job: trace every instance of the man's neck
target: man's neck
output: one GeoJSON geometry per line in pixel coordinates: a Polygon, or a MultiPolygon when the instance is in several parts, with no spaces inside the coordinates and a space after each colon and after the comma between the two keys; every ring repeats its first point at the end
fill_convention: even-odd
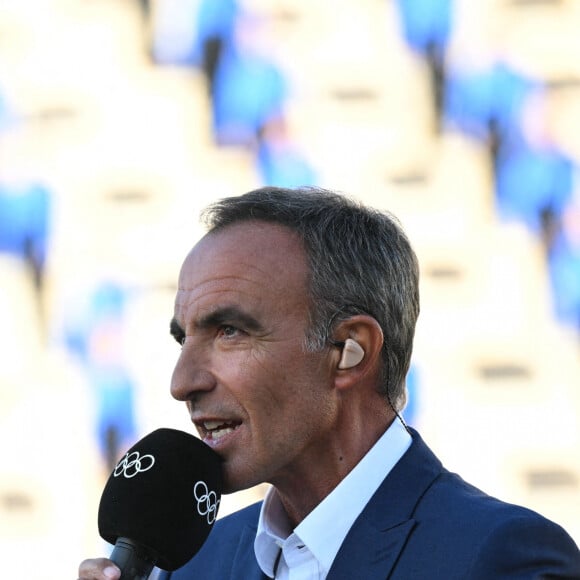
{"type": "Polygon", "coordinates": [[[344,442],[338,437],[334,438],[323,457],[310,464],[310,470],[304,475],[299,477],[291,476],[286,479],[271,483],[276,489],[281,502],[293,527],[295,527],[318,506],[354,468],[390,426],[395,418],[395,414],[390,414],[373,429],[368,425],[360,425],[350,430],[344,442]]]}

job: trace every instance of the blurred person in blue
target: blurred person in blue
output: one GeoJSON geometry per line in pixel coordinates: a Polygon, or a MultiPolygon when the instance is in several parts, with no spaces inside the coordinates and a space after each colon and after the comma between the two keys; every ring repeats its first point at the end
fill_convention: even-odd
{"type": "Polygon", "coordinates": [[[476,55],[472,58],[465,58],[463,62],[455,62],[449,68],[445,92],[444,116],[446,126],[451,130],[456,130],[477,141],[484,143],[489,147],[492,164],[495,171],[499,155],[522,141],[521,112],[530,96],[537,93],[543,84],[521,72],[499,57],[491,55],[476,55]]]}
{"type": "Polygon", "coordinates": [[[234,28],[240,9],[236,0],[164,0],[156,4],[153,21],[153,59],[156,64],[193,67],[201,71],[207,84],[209,95],[213,94],[214,75],[222,54],[234,39],[234,28]]]}
{"type": "Polygon", "coordinates": [[[78,310],[72,309],[73,314],[67,322],[65,334],[67,346],[80,363],[83,371],[86,375],[96,404],[96,438],[107,469],[112,469],[119,458],[119,452],[135,442],[136,430],[134,412],[134,383],[127,369],[124,354],[124,315],[127,298],[126,291],[117,283],[106,281],[98,284],[90,294],[88,304],[81,306],[78,310]]]}
{"type": "Polygon", "coordinates": [[[576,199],[571,201],[563,211],[559,227],[555,235],[548,254],[548,266],[555,313],[559,321],[574,331],[580,338],[580,194],[576,199]]]}
{"type": "Polygon", "coordinates": [[[22,115],[5,95],[5,91],[0,85],[0,135],[3,139],[0,143],[0,252],[7,253],[24,261],[29,267],[34,286],[39,295],[43,288],[50,238],[52,193],[43,180],[34,175],[34,171],[28,164],[23,153],[19,149],[19,131],[22,125],[22,115]]]}
{"type": "Polygon", "coordinates": [[[435,114],[438,130],[442,116],[446,75],[446,57],[447,47],[453,32],[455,0],[397,0],[397,6],[401,24],[402,33],[408,47],[423,58],[427,64],[430,76],[435,114]]]}
{"type": "Polygon", "coordinates": [[[193,59],[204,73],[208,87],[209,94],[213,99],[216,72],[221,62],[223,54],[229,51],[234,40],[234,33],[237,20],[240,14],[240,8],[236,0],[201,0],[198,4],[195,21],[193,59]]]}
{"type": "Polygon", "coordinates": [[[257,146],[257,151],[255,159],[256,168],[261,181],[265,185],[270,185],[289,188],[301,186],[314,186],[317,182],[317,175],[314,168],[305,155],[293,141],[284,119],[278,118],[267,123],[261,134],[261,138],[257,146]]]}
{"type": "MultiPolygon", "coordinates": [[[[571,537],[558,525],[530,510],[494,499],[446,469],[419,435],[401,419],[419,306],[419,264],[405,233],[393,215],[373,209],[335,192],[312,188],[287,189],[264,187],[246,194],[219,200],[205,214],[209,232],[188,253],[181,270],[170,330],[180,349],[171,381],[172,397],[183,402],[201,439],[223,458],[224,493],[230,493],[266,482],[271,485],[264,500],[218,520],[200,551],[184,566],[173,573],[157,572],[165,580],[283,579],[365,579],[418,580],[579,579],[580,552],[571,537]]],[[[121,571],[108,559],[88,559],[79,565],[80,580],[118,579],[121,571]]]]}
{"type": "Polygon", "coordinates": [[[42,296],[45,283],[45,273],[50,237],[51,207],[51,192],[45,185],[37,181],[32,181],[26,178],[14,179],[2,177],[0,181],[0,252],[6,253],[16,257],[21,260],[28,266],[32,282],[38,297],[38,306],[42,324],[44,320],[42,304],[42,296]]]}
{"type": "Polygon", "coordinates": [[[212,100],[213,134],[218,145],[254,147],[260,142],[264,130],[267,125],[284,117],[284,107],[288,97],[288,88],[286,79],[280,67],[273,61],[264,42],[264,23],[258,14],[244,13],[235,20],[234,40],[222,52],[215,71],[212,100]]]}
{"type": "Polygon", "coordinates": [[[571,157],[563,151],[551,134],[549,124],[549,112],[546,89],[539,89],[529,94],[526,100],[522,102],[517,116],[518,128],[498,152],[496,163],[495,180],[496,204],[500,219],[507,221],[518,221],[526,226],[530,232],[542,239],[547,252],[549,252],[563,212],[571,200],[574,192],[574,176],[577,169],[571,157]]]}

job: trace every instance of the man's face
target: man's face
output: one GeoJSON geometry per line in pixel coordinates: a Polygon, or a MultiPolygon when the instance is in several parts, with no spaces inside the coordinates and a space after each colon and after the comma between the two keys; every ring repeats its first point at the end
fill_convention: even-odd
{"type": "Polygon", "coordinates": [[[305,255],[299,238],[287,228],[261,222],[244,222],[208,235],[197,244],[186,259],[180,274],[172,332],[183,347],[172,377],[171,392],[176,399],[186,401],[191,417],[202,439],[224,458],[225,492],[233,492],[265,481],[278,486],[292,483],[320,461],[337,419],[337,404],[332,383],[333,367],[328,353],[306,353],[303,347],[308,321],[307,268],[305,255]]]}

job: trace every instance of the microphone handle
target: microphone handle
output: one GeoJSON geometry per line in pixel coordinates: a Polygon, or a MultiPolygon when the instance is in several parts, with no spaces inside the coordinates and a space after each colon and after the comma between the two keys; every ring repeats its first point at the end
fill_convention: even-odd
{"type": "Polygon", "coordinates": [[[122,574],[120,580],[147,580],[157,560],[153,552],[139,545],[127,538],[123,537],[119,537],[111,554],[109,559],[113,561],[121,570],[122,574]]]}

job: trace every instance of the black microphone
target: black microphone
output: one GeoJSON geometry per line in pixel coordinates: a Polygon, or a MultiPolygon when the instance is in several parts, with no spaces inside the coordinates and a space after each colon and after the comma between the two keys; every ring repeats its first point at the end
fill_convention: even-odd
{"type": "Polygon", "coordinates": [[[202,546],[210,532],[216,519],[222,492],[222,475],[221,458],[208,446],[192,435],[178,430],[163,428],[150,433],[130,448],[112,472],[104,488],[98,511],[98,526],[101,537],[115,546],[110,558],[122,571],[121,580],[146,580],[155,565],[169,572],[175,570],[188,562],[202,546]]]}

